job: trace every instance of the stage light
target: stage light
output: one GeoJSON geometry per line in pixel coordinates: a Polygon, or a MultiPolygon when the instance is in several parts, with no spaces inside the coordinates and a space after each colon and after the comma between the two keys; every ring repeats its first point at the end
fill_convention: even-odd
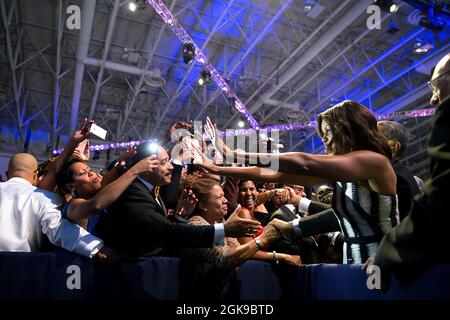
{"type": "Polygon", "coordinates": [[[315,1],[311,0],[305,0],[304,9],[304,13],[307,14],[311,11],[315,3],[315,1]]]}
{"type": "Polygon", "coordinates": [[[399,7],[398,6],[394,1],[390,0],[377,0],[373,3],[376,5],[380,7],[380,9],[386,12],[392,13],[396,13],[397,12],[399,7]]]}
{"type": "Polygon", "coordinates": [[[200,78],[198,80],[198,84],[201,86],[205,84],[206,83],[210,82],[211,78],[211,76],[210,72],[206,70],[203,70],[202,69],[200,78]]]}
{"type": "Polygon", "coordinates": [[[133,12],[135,12],[137,8],[137,7],[136,3],[132,2],[130,2],[128,6],[129,10],[133,12]]]}
{"type": "Polygon", "coordinates": [[[245,124],[242,120],[238,122],[238,126],[239,128],[243,128],[245,124]]]}
{"type": "Polygon", "coordinates": [[[426,17],[422,17],[419,22],[419,25],[434,31],[441,31],[443,30],[445,26],[445,22],[438,17],[437,16],[435,10],[435,8],[431,7],[427,9],[427,13],[426,17]]]}
{"type": "Polygon", "coordinates": [[[186,64],[188,64],[194,59],[195,55],[195,46],[191,43],[184,43],[183,46],[183,59],[186,64]]]}
{"type": "Polygon", "coordinates": [[[397,4],[393,3],[390,7],[389,9],[390,13],[395,13],[397,12],[399,8],[397,4]]]}

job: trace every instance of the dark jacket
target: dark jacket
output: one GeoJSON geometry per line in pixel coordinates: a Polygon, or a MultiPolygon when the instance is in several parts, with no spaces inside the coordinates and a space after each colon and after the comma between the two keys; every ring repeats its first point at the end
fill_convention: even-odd
{"type": "Polygon", "coordinates": [[[410,211],[414,196],[420,193],[420,190],[416,182],[412,173],[407,167],[403,166],[398,162],[394,162],[393,167],[397,177],[397,183],[396,187],[397,189],[398,203],[398,207],[400,216],[400,220],[403,220],[410,211]]]}
{"type": "Polygon", "coordinates": [[[375,256],[374,264],[380,267],[384,281],[388,281],[392,272],[396,274],[401,283],[408,285],[430,265],[450,262],[450,256],[448,248],[448,227],[450,223],[450,209],[448,191],[450,187],[450,96],[437,107],[432,124],[430,137],[427,152],[430,159],[430,177],[424,184],[424,194],[415,197],[410,212],[398,226],[385,235],[375,256]]]}
{"type": "Polygon", "coordinates": [[[143,183],[136,178],[112,206],[108,208],[108,213],[100,219],[94,231],[94,233],[104,240],[105,244],[119,250],[119,252],[129,256],[137,256],[149,254],[163,254],[162,249],[168,247],[212,247],[214,240],[214,226],[195,226],[179,223],[173,223],[166,218],[166,212],[165,207],[160,206],[143,183]]]}

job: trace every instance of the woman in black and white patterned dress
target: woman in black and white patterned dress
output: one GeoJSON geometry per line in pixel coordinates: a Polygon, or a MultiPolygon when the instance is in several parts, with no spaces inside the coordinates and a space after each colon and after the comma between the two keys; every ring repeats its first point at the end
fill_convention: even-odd
{"type": "MultiPolygon", "coordinates": [[[[306,186],[327,183],[334,183],[333,208],[312,216],[306,217],[289,223],[276,220],[272,223],[281,229],[294,230],[296,236],[305,236],[334,231],[342,231],[345,237],[344,254],[343,263],[364,263],[369,256],[374,254],[383,235],[398,223],[396,192],[396,176],[391,163],[391,151],[386,141],[377,128],[377,120],[367,108],[354,101],[346,100],[318,115],[318,133],[325,144],[327,155],[319,155],[296,152],[277,154],[254,154],[232,151],[225,146],[221,140],[216,138],[217,148],[226,154],[234,154],[234,159],[240,159],[253,166],[249,167],[220,167],[215,165],[203,154],[196,149],[194,156],[197,163],[209,171],[216,174],[260,181],[274,181],[299,184],[306,186]],[[253,159],[258,159],[257,163],[248,163],[253,159]]],[[[292,195],[291,202],[296,204],[300,199],[292,195]]]]}

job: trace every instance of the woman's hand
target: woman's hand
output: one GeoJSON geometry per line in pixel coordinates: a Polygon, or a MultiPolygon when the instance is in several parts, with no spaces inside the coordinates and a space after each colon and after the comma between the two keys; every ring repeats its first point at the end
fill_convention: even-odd
{"type": "Polygon", "coordinates": [[[233,155],[233,151],[229,148],[226,145],[223,140],[220,136],[221,134],[220,130],[217,129],[217,127],[208,116],[206,120],[205,127],[204,126],[205,132],[206,132],[217,151],[224,159],[228,156],[229,156],[233,155]]]}
{"type": "Polygon", "coordinates": [[[86,118],[85,117],[83,125],[77,130],[74,132],[71,138],[71,141],[77,144],[78,144],[89,137],[91,134],[89,131],[90,126],[96,121],[92,120],[89,120],[86,118]]]}
{"type": "Polygon", "coordinates": [[[125,165],[125,162],[136,155],[137,151],[137,146],[130,146],[128,149],[121,153],[117,160],[121,165],[123,161],[124,162],[123,165],[125,165]]]}
{"type": "Polygon", "coordinates": [[[202,153],[200,149],[193,144],[191,144],[191,149],[193,161],[193,164],[197,165],[206,170],[209,172],[214,173],[216,168],[216,166],[211,159],[210,159],[203,153],[202,153]]]}
{"type": "Polygon", "coordinates": [[[86,117],[82,126],[77,130],[73,134],[70,141],[76,146],[72,155],[75,158],[84,161],[88,161],[90,158],[90,153],[88,137],[92,134],[89,131],[89,127],[96,121],[90,120],[88,121],[86,117]]]}
{"type": "Polygon", "coordinates": [[[195,195],[192,191],[191,189],[184,189],[181,195],[177,205],[176,214],[177,214],[185,218],[187,218],[191,215],[195,208],[197,204],[198,200],[195,195]]]}
{"type": "Polygon", "coordinates": [[[131,170],[137,175],[144,173],[151,173],[156,169],[158,168],[159,164],[159,160],[156,159],[155,156],[150,156],[141,160],[132,167],[131,170]]]}
{"type": "Polygon", "coordinates": [[[84,141],[80,142],[73,152],[72,157],[83,161],[88,161],[90,158],[90,149],[89,140],[85,139],[84,141]]]}

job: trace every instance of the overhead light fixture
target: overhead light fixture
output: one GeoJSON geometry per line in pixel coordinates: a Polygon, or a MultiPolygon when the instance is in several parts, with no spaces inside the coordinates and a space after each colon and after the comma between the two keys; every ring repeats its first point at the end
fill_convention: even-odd
{"type": "Polygon", "coordinates": [[[390,0],[377,0],[373,3],[378,6],[379,6],[381,10],[387,12],[391,13],[395,13],[397,12],[399,8],[397,4],[394,1],[390,0]]]}
{"type": "Polygon", "coordinates": [[[129,2],[128,8],[130,11],[135,12],[137,8],[137,6],[135,2],[131,1],[132,2],[129,2]]]}
{"type": "Polygon", "coordinates": [[[307,14],[313,9],[314,5],[316,5],[316,1],[314,0],[305,0],[304,3],[304,13],[307,14]]]}
{"type": "Polygon", "coordinates": [[[434,31],[441,31],[443,30],[445,26],[445,22],[436,16],[435,8],[433,7],[429,7],[426,12],[426,16],[422,17],[419,22],[419,25],[434,31]]]}
{"type": "Polygon", "coordinates": [[[421,40],[419,39],[418,38],[414,44],[414,52],[419,54],[426,53],[432,49],[435,47],[431,44],[429,43],[425,43],[421,40]]]}
{"type": "Polygon", "coordinates": [[[304,13],[309,17],[315,19],[324,11],[325,7],[317,2],[316,0],[305,0],[305,3],[303,9],[304,13]]]}
{"type": "Polygon", "coordinates": [[[165,85],[166,81],[161,75],[161,71],[157,68],[154,68],[150,73],[145,76],[144,80],[147,85],[151,87],[162,87],[165,85]]]}
{"type": "Polygon", "coordinates": [[[201,86],[205,84],[206,83],[210,82],[211,78],[211,76],[210,72],[206,70],[203,70],[202,69],[200,78],[198,80],[198,84],[201,86]]]}

